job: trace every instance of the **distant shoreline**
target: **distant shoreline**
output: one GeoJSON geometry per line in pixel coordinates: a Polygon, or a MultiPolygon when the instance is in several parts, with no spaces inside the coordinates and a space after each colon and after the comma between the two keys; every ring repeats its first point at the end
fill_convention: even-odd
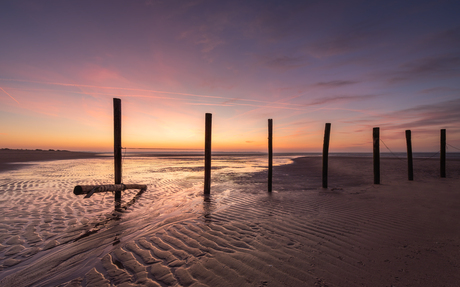
{"type": "MultiPolygon", "coordinates": [[[[62,150],[24,149],[14,149],[2,148],[0,151],[0,172],[17,169],[23,167],[25,162],[33,162],[59,160],[98,158],[103,158],[112,157],[114,153],[106,152],[86,152],[62,150]]],[[[123,153],[123,157],[189,157],[204,156],[204,153],[194,152],[135,152],[133,153],[123,153]]],[[[268,154],[261,152],[221,152],[217,151],[212,153],[212,157],[233,156],[239,157],[250,156],[263,156],[268,154]]],[[[336,153],[329,153],[329,157],[354,158],[368,158],[372,157],[372,153],[366,152],[340,152],[336,153]]],[[[274,156],[292,156],[292,158],[303,157],[320,157],[323,155],[319,152],[315,153],[311,152],[300,152],[296,153],[290,152],[283,152],[279,153],[274,153],[274,156]]],[[[413,154],[414,159],[432,159],[434,160],[439,158],[439,153],[418,152],[413,154]]],[[[406,154],[402,152],[391,153],[381,152],[381,157],[389,159],[393,158],[402,160],[406,158],[406,154]]],[[[460,160],[460,153],[453,152],[447,153],[447,160],[460,160]]]]}
{"type": "Polygon", "coordinates": [[[99,153],[91,152],[76,152],[72,151],[52,150],[43,150],[7,149],[0,149],[0,172],[19,168],[24,165],[19,163],[41,161],[59,160],[76,159],[92,158],[105,157],[99,153]]]}

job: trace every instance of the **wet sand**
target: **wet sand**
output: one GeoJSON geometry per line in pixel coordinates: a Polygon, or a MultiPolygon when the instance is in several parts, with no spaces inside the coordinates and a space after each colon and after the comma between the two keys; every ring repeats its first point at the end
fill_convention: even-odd
{"type": "MultiPolygon", "coordinates": [[[[414,159],[414,182],[407,181],[406,161],[395,159],[381,159],[381,185],[373,185],[371,158],[330,157],[328,190],[321,188],[321,157],[297,158],[292,164],[274,167],[273,194],[266,193],[266,172],[214,176],[210,197],[202,196],[202,177],[172,178],[155,178],[146,175],[150,167],[136,165],[126,174],[138,174],[130,179],[149,185],[148,191],[136,198],[137,190],[123,195],[127,200],[121,204],[126,207],[132,197],[138,199],[122,211],[114,211],[112,197],[100,195],[84,200],[71,194],[71,186],[81,183],[71,174],[84,174],[88,168],[80,162],[69,161],[63,165],[42,165],[42,178],[20,181],[11,173],[1,186],[3,210],[18,216],[2,217],[0,224],[0,269],[0,286],[290,286],[458,286],[460,279],[460,161],[448,160],[447,178],[439,178],[439,161],[432,159],[414,159]],[[42,192],[42,197],[32,200],[14,195],[27,190],[42,192]],[[34,209],[34,203],[43,202],[50,207],[44,210],[34,209]]],[[[88,179],[93,182],[110,179],[110,174],[100,180],[87,173],[88,179]]],[[[88,160],[88,165],[97,170],[95,161],[88,160]]]]}

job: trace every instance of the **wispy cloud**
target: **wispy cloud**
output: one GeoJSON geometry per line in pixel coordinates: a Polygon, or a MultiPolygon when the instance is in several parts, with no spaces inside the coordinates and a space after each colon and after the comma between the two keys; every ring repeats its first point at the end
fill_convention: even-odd
{"type": "Polygon", "coordinates": [[[389,74],[394,76],[389,77],[389,82],[398,82],[412,80],[418,80],[423,79],[429,77],[456,77],[460,75],[460,57],[457,55],[442,55],[434,57],[427,57],[419,59],[404,63],[400,65],[398,71],[393,71],[389,74]]]}
{"type": "Polygon", "coordinates": [[[323,98],[317,99],[313,101],[308,103],[309,106],[320,105],[322,105],[335,102],[344,102],[357,101],[368,100],[376,97],[379,95],[355,95],[353,96],[339,96],[323,98]]]}
{"type": "Polygon", "coordinates": [[[294,57],[290,56],[285,56],[269,57],[267,56],[262,58],[261,63],[262,65],[275,70],[284,71],[299,68],[307,65],[308,63],[305,57],[299,56],[294,57]]]}
{"type": "Polygon", "coordinates": [[[396,119],[400,119],[399,122],[405,121],[401,124],[389,124],[389,127],[393,129],[402,129],[419,128],[436,127],[456,125],[460,122],[460,113],[458,112],[460,109],[460,99],[448,101],[430,105],[423,105],[412,108],[406,109],[392,113],[387,115],[396,119]]]}
{"type": "Polygon", "coordinates": [[[406,129],[429,130],[433,131],[433,128],[456,128],[460,120],[460,99],[453,100],[427,105],[421,105],[410,108],[392,112],[371,115],[370,117],[354,119],[355,120],[342,121],[345,123],[362,127],[364,129],[368,129],[377,126],[383,127],[388,131],[403,131],[406,129]]]}
{"type": "Polygon", "coordinates": [[[424,37],[419,44],[420,45],[426,46],[431,48],[432,47],[440,48],[444,49],[449,50],[460,45],[460,26],[433,32],[424,37]]]}
{"type": "MultiPolygon", "coordinates": [[[[57,86],[70,87],[74,87],[80,90],[81,92],[72,91],[72,92],[85,94],[118,96],[133,97],[156,98],[160,98],[174,100],[184,100],[184,98],[194,98],[210,100],[218,100],[226,102],[232,102],[236,105],[246,105],[263,107],[267,104],[276,104],[278,108],[298,109],[298,105],[290,103],[277,101],[268,101],[252,99],[234,98],[219,96],[199,94],[165,91],[145,89],[105,86],[100,86],[81,84],[47,82],[23,80],[17,79],[0,79],[4,81],[11,81],[33,83],[57,86]],[[90,92],[86,91],[81,91],[81,88],[90,88],[95,90],[90,92]],[[169,95],[184,96],[182,97],[169,97],[164,95],[169,95]],[[124,93],[114,92],[116,91],[121,91],[124,93]],[[99,92],[102,90],[107,92],[99,92]]],[[[209,102],[203,102],[203,104],[214,104],[209,102]]],[[[218,102],[217,104],[222,104],[222,102],[218,102]]]]}
{"type": "Polygon", "coordinates": [[[432,94],[443,93],[447,93],[460,92],[460,90],[459,88],[443,87],[434,87],[432,88],[424,89],[420,91],[419,92],[419,93],[424,94],[432,94]]]}
{"type": "MultiPolygon", "coordinates": [[[[377,40],[382,37],[388,32],[383,25],[386,21],[387,16],[382,14],[377,17],[370,17],[350,19],[343,25],[337,25],[335,29],[331,29],[329,33],[325,33],[323,37],[305,46],[305,50],[312,55],[318,58],[329,57],[357,51],[377,46],[381,42],[377,40]]],[[[353,13],[350,13],[349,17],[352,17],[353,13]]]]}
{"type": "Polygon", "coordinates": [[[319,82],[318,82],[312,85],[313,87],[328,88],[333,88],[346,86],[355,84],[359,83],[357,81],[345,80],[331,80],[333,81],[319,82]]]}

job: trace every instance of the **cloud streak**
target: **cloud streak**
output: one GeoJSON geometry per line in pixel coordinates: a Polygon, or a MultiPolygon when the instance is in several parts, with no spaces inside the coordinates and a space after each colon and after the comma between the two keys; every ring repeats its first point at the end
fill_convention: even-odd
{"type": "Polygon", "coordinates": [[[423,105],[387,114],[388,117],[398,119],[404,119],[408,122],[400,124],[389,124],[389,127],[393,129],[427,128],[432,127],[444,127],[456,125],[460,122],[460,113],[458,112],[460,109],[460,98],[455,100],[447,101],[430,105],[423,105]]]}
{"type": "Polygon", "coordinates": [[[312,87],[329,88],[334,88],[352,85],[358,83],[358,81],[342,80],[334,80],[330,81],[324,82],[319,82],[312,85],[311,85],[312,87]]]}
{"type": "Polygon", "coordinates": [[[20,104],[14,97],[7,92],[1,87],[0,88],[0,89],[12,99],[17,103],[20,104]]]}
{"type": "MultiPolygon", "coordinates": [[[[212,99],[230,101],[236,101],[260,103],[272,104],[274,102],[261,100],[238,98],[232,98],[228,97],[207,95],[165,91],[147,89],[131,88],[118,87],[104,86],[100,86],[81,84],[58,83],[52,82],[48,82],[34,81],[14,79],[0,79],[0,80],[33,83],[69,87],[75,87],[81,89],[82,87],[87,88],[91,88],[105,90],[123,91],[140,92],[159,94],[177,95],[182,96],[200,98],[212,99]]],[[[120,95],[131,97],[154,97],[147,95],[132,95],[128,94],[104,93],[95,93],[93,94],[110,95],[120,95]]],[[[297,106],[294,104],[277,102],[277,104],[285,106],[297,106]]],[[[88,94],[92,94],[89,92],[83,92],[81,93],[88,94]]],[[[182,99],[180,98],[168,98],[171,99],[182,99]]]]}
{"type": "Polygon", "coordinates": [[[316,100],[309,103],[308,106],[311,106],[322,105],[335,102],[343,102],[358,101],[369,100],[377,97],[377,95],[355,95],[353,96],[337,96],[325,98],[321,98],[316,100]]]}
{"type": "Polygon", "coordinates": [[[449,77],[447,78],[458,77],[460,74],[460,57],[456,55],[442,55],[434,57],[427,57],[419,59],[404,63],[400,65],[398,70],[390,74],[395,75],[395,76],[390,77],[389,82],[391,83],[405,81],[417,80],[430,78],[437,77],[449,77]]]}
{"type": "Polygon", "coordinates": [[[266,57],[261,61],[263,66],[265,66],[271,69],[282,71],[286,71],[288,70],[300,68],[305,66],[309,64],[308,63],[305,57],[299,56],[295,57],[289,56],[279,56],[277,57],[266,57]]]}

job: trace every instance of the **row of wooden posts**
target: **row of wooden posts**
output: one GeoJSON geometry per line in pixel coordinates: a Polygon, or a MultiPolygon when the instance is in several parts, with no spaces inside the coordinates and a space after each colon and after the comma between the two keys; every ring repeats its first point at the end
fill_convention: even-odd
{"type": "MultiPolygon", "coordinates": [[[[211,152],[211,128],[212,114],[206,113],[206,123],[205,158],[205,184],[204,193],[209,195],[210,191],[211,152]]],[[[376,126],[373,130],[373,164],[374,184],[380,184],[380,128],[376,126]]],[[[328,158],[330,137],[331,127],[331,123],[326,123],[324,137],[322,159],[322,188],[328,188],[328,158]]],[[[273,158],[273,120],[268,118],[268,192],[272,192],[273,158]]],[[[411,130],[406,130],[405,132],[407,149],[408,169],[408,180],[413,181],[413,161],[411,135],[411,130]]],[[[446,177],[446,129],[441,129],[440,173],[442,178],[446,177]]]]}
{"type": "MultiPolygon", "coordinates": [[[[380,128],[376,126],[373,130],[373,164],[374,184],[380,184],[380,128]]],[[[322,187],[327,189],[328,185],[328,155],[331,125],[330,123],[326,123],[325,128],[323,148],[322,182],[322,187]]],[[[440,161],[440,174],[441,178],[446,178],[446,129],[441,129],[441,134],[440,161]]],[[[412,181],[414,177],[413,176],[413,156],[412,149],[411,130],[406,130],[405,133],[407,150],[408,170],[408,180],[412,181]]],[[[268,180],[271,182],[271,179],[268,180]]],[[[269,191],[271,190],[269,187],[269,191]]]]}
{"type": "MultiPolygon", "coordinates": [[[[380,184],[380,129],[376,126],[373,130],[373,155],[374,177],[374,184],[380,184]]],[[[446,129],[441,129],[440,144],[440,177],[445,179],[446,175],[446,129]]],[[[408,180],[412,181],[414,177],[413,174],[413,158],[412,147],[411,130],[406,130],[405,132],[407,152],[408,176],[408,180]]]]}
{"type": "MultiPolygon", "coordinates": [[[[117,98],[113,98],[114,120],[114,164],[115,168],[114,173],[115,185],[80,185],[75,187],[74,194],[86,194],[86,197],[90,197],[93,193],[98,192],[115,191],[115,202],[120,201],[121,197],[121,191],[128,189],[138,189],[147,190],[147,185],[132,184],[128,185],[122,184],[122,154],[121,131],[121,100],[117,98]]],[[[204,189],[204,194],[210,194],[211,188],[211,153],[212,131],[212,114],[206,112],[205,117],[205,156],[204,189]]],[[[328,188],[328,156],[331,127],[331,123],[326,123],[324,137],[322,159],[322,188],[328,188]]],[[[380,129],[377,127],[373,129],[373,162],[374,184],[380,184],[380,129]]],[[[268,192],[272,192],[273,162],[273,120],[268,118],[268,192]]],[[[413,163],[411,137],[411,130],[406,130],[407,155],[408,163],[408,179],[413,181],[413,163]]],[[[441,177],[446,177],[446,129],[441,129],[441,177]]]]}

